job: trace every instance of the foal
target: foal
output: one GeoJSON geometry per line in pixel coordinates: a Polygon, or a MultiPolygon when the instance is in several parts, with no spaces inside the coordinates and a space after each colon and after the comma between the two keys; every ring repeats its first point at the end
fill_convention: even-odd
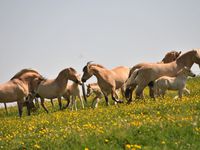
{"type": "Polygon", "coordinates": [[[77,110],[76,99],[77,96],[80,100],[82,105],[83,110],[84,109],[84,105],[83,101],[81,97],[81,93],[78,85],[80,84],[73,82],[72,84],[68,85],[67,86],[65,93],[64,92],[63,97],[67,100],[67,104],[63,107],[66,108],[69,106],[70,102],[71,102],[71,108],[73,111],[74,106],[76,111],[77,110]],[[70,99],[71,97],[71,100],[70,99]]]}
{"type": "Polygon", "coordinates": [[[95,95],[94,99],[93,97],[92,106],[90,107],[94,108],[97,108],[98,107],[98,103],[101,98],[103,98],[103,94],[100,88],[97,83],[91,83],[87,85],[87,97],[89,97],[93,92],[95,95]]]}
{"type": "Polygon", "coordinates": [[[186,81],[188,76],[195,77],[195,75],[189,68],[185,67],[178,72],[176,77],[163,76],[159,78],[156,80],[155,81],[154,85],[154,89],[157,95],[160,95],[161,94],[163,98],[164,98],[164,97],[166,90],[178,90],[178,95],[180,99],[182,98],[182,94],[185,88],[186,81]]]}

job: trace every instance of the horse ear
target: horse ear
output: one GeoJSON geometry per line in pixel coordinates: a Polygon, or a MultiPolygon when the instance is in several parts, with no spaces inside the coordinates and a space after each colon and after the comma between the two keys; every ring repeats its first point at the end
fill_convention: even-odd
{"type": "Polygon", "coordinates": [[[183,51],[179,51],[178,55],[180,55],[182,52],[183,51]]]}

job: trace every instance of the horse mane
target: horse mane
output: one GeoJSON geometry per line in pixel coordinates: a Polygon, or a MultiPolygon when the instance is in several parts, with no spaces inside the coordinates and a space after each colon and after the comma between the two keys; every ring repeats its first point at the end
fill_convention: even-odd
{"type": "Polygon", "coordinates": [[[58,76],[67,70],[71,70],[72,72],[77,73],[77,72],[74,68],[70,67],[71,68],[66,68],[60,71],[58,75],[58,76]]]}
{"type": "Polygon", "coordinates": [[[34,73],[39,74],[38,72],[32,69],[22,69],[22,70],[15,74],[10,80],[12,80],[18,78],[25,73],[30,72],[34,73]]]}
{"type": "Polygon", "coordinates": [[[107,68],[99,64],[92,64],[90,65],[96,66],[100,68],[106,69],[107,68]]]}

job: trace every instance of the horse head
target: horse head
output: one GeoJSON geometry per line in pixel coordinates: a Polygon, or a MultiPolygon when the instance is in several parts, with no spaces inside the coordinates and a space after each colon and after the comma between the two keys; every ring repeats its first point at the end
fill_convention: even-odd
{"type": "Polygon", "coordinates": [[[196,52],[195,53],[194,58],[194,62],[199,65],[199,69],[200,67],[200,49],[196,49],[192,51],[196,52]]]}
{"type": "Polygon", "coordinates": [[[84,65],[83,72],[83,74],[81,79],[82,83],[82,90],[84,99],[87,104],[87,100],[86,93],[84,83],[85,82],[93,75],[90,71],[90,66],[92,61],[91,61],[87,63],[85,67],[84,65]]]}
{"type": "Polygon", "coordinates": [[[180,55],[181,53],[181,51],[177,52],[178,51],[171,51],[169,52],[168,52],[162,60],[163,63],[169,63],[176,60],[180,55]]]}
{"type": "Polygon", "coordinates": [[[85,67],[84,65],[83,72],[83,74],[81,80],[83,82],[85,82],[93,75],[90,69],[91,64],[92,66],[91,62],[93,61],[91,61],[87,63],[85,67]]]}
{"type": "Polygon", "coordinates": [[[65,74],[68,79],[73,81],[78,84],[82,85],[81,79],[80,76],[75,69],[70,67],[70,68],[65,69],[64,74],[65,72],[65,74]]]}

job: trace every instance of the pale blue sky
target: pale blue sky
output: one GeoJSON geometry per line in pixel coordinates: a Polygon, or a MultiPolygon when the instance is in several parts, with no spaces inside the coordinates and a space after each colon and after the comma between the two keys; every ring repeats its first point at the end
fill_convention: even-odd
{"type": "MultiPolygon", "coordinates": [[[[165,53],[171,50],[181,50],[186,51],[191,49],[200,47],[200,0],[98,0],[6,0],[0,0],[0,83],[4,82],[10,79],[15,73],[24,68],[31,68],[35,69],[48,78],[53,78],[57,76],[58,72],[67,67],[74,67],[77,71],[81,73],[83,67],[87,61],[94,61],[103,65],[109,68],[115,67],[121,65],[125,65],[130,67],[137,63],[145,61],[148,62],[156,62],[161,60],[165,53]]],[[[195,71],[200,72],[196,66],[195,71]]]]}

